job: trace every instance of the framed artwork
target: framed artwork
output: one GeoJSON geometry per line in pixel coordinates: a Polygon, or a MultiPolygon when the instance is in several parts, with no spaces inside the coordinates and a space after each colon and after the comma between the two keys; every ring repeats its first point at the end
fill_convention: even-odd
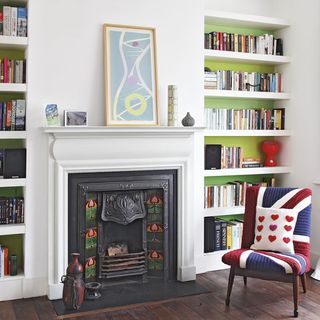
{"type": "Polygon", "coordinates": [[[65,111],[64,114],[64,122],[65,126],[86,126],[88,125],[87,118],[87,112],[81,111],[65,111]]]}
{"type": "Polygon", "coordinates": [[[155,43],[155,30],[151,28],[104,24],[104,60],[105,82],[106,104],[106,120],[107,126],[152,126],[159,125],[159,119],[157,101],[157,77],[155,43]]]}

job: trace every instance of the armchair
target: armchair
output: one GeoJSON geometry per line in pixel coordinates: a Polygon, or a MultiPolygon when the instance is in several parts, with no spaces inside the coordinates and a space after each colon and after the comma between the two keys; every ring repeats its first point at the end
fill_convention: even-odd
{"type": "Polygon", "coordinates": [[[307,189],[265,187],[248,187],[246,195],[246,200],[243,229],[242,244],[240,249],[230,251],[222,256],[222,261],[231,266],[229,277],[226,301],[226,305],[229,305],[232,288],[235,275],[244,276],[244,283],[246,286],[248,277],[292,283],[293,287],[294,313],[294,317],[298,317],[298,307],[299,277],[302,281],[303,292],[306,292],[306,274],[310,269],[310,231],[311,209],[311,190],[307,189]]]}

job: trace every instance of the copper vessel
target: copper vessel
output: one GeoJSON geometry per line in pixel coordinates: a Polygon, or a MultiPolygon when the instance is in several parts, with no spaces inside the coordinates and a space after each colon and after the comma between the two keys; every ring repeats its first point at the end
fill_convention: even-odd
{"type": "Polygon", "coordinates": [[[79,310],[84,300],[85,285],[83,279],[83,265],[79,262],[79,258],[80,254],[78,253],[72,253],[72,261],[68,266],[66,270],[67,274],[61,277],[61,282],[64,284],[63,289],[63,302],[66,309],[73,310],[79,310]]]}

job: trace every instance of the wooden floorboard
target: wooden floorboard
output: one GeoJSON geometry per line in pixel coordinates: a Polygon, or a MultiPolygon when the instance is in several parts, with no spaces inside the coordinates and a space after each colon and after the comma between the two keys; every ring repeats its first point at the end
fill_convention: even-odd
{"type": "MultiPolygon", "coordinates": [[[[216,320],[224,319],[228,320],[257,319],[263,320],[276,319],[292,319],[293,314],[292,285],[287,283],[274,282],[248,278],[247,288],[244,286],[242,277],[236,277],[235,279],[229,308],[225,305],[225,301],[229,270],[224,270],[197,275],[197,282],[210,291],[209,293],[161,301],[117,307],[72,315],[57,317],[50,301],[44,297],[0,302],[0,320],[48,320],[74,318],[78,320],[191,320],[211,319],[216,320]]],[[[320,282],[308,277],[307,293],[303,293],[300,285],[299,319],[308,320],[320,320],[320,282]]]]}

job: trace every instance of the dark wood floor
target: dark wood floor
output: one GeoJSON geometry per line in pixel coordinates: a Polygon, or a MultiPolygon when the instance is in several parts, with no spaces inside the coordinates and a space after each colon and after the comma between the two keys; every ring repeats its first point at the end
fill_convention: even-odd
{"type": "MultiPolygon", "coordinates": [[[[212,292],[209,293],[166,301],[148,303],[132,306],[112,308],[93,313],[78,314],[76,320],[83,320],[103,319],[108,320],[133,320],[137,319],[148,320],[170,319],[175,320],[208,319],[235,319],[289,319],[293,317],[292,287],[288,284],[252,279],[248,279],[248,286],[244,287],[242,278],[236,277],[231,298],[230,306],[226,307],[224,301],[227,287],[228,271],[216,271],[197,276],[197,281],[212,292]]],[[[66,317],[57,317],[51,304],[45,297],[0,302],[0,320],[38,320],[65,319],[66,317]]],[[[306,294],[300,293],[299,312],[299,319],[320,319],[320,283],[308,277],[308,290],[306,294]]]]}

